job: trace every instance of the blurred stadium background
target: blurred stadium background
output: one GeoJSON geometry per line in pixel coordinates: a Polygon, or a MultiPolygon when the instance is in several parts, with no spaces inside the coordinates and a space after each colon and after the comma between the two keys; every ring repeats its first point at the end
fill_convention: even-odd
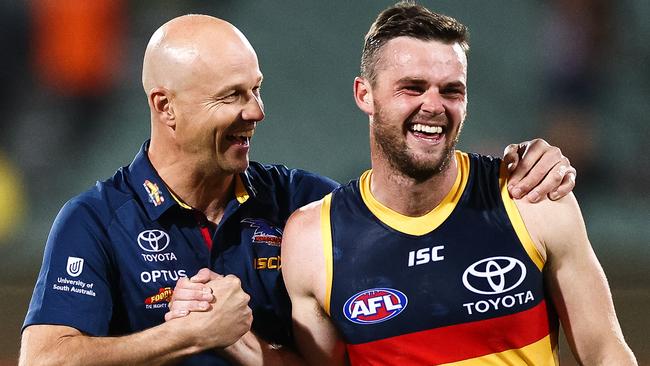
{"type": "MultiPolygon", "coordinates": [[[[15,365],[18,353],[21,326],[38,270],[49,227],[63,202],[130,162],[149,132],[147,103],[140,85],[141,60],[148,37],[162,23],[184,13],[205,13],[229,20],[245,33],[257,51],[265,78],[263,93],[267,116],[254,137],[252,159],[318,171],[345,183],[368,167],[367,121],[352,101],[352,80],[357,74],[363,36],[377,13],[392,1],[304,1],[92,0],[1,0],[0,5],[0,46],[7,52],[0,60],[0,104],[3,115],[0,121],[0,304],[5,322],[0,340],[0,365],[15,365]]],[[[507,143],[540,136],[561,147],[579,171],[576,192],[585,216],[592,243],[608,275],[621,324],[627,339],[642,364],[650,364],[650,290],[650,194],[650,160],[646,144],[650,139],[650,2],[643,0],[455,1],[420,1],[429,8],[454,16],[470,27],[469,114],[460,149],[500,155],[507,143]]],[[[563,364],[576,364],[563,346],[563,364]]]]}

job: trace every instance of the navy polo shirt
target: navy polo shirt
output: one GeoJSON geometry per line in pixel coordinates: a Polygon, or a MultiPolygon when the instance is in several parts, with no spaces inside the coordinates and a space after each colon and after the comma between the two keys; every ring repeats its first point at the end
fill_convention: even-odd
{"type": "MultiPolygon", "coordinates": [[[[290,169],[280,165],[267,165],[251,162],[247,170],[236,177],[235,197],[227,204],[222,221],[215,230],[211,230],[212,250],[208,248],[197,213],[174,198],[154,169],[147,156],[147,141],[132,163],[118,170],[112,178],[98,183],[91,189],[66,202],[54,222],[47,241],[42,265],[23,327],[35,324],[50,324],[70,326],[92,336],[118,336],[140,331],[162,323],[176,281],[183,276],[191,277],[205,266],[220,274],[232,274],[241,279],[243,289],[252,297],[249,305],[253,311],[253,330],[261,337],[272,343],[291,344],[290,305],[280,272],[281,265],[280,246],[283,228],[290,214],[299,207],[319,199],[339,185],[334,181],[302,170],[290,169]]],[[[185,359],[185,365],[217,365],[226,363],[210,351],[185,359]]]]}

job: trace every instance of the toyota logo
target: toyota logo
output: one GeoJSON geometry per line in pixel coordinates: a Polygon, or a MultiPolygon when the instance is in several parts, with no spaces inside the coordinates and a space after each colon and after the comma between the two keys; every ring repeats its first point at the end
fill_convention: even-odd
{"type": "Polygon", "coordinates": [[[466,288],[475,293],[487,295],[493,295],[503,293],[512,290],[521,284],[526,276],[526,267],[522,262],[514,258],[502,256],[498,256],[483,259],[474,263],[465,270],[462,280],[466,288]]]}
{"type": "Polygon", "coordinates": [[[137,238],[138,245],[145,251],[150,252],[160,252],[167,248],[169,244],[170,239],[168,234],[161,230],[154,229],[152,230],[146,230],[140,233],[137,238]]]}

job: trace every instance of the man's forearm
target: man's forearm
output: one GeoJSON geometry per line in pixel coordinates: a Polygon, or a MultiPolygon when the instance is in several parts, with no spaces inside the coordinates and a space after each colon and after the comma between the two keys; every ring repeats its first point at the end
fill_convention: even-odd
{"type": "Polygon", "coordinates": [[[92,365],[96,366],[113,365],[160,365],[202,351],[201,347],[194,344],[192,340],[184,339],[176,330],[177,324],[166,323],[131,335],[116,337],[93,337],[84,335],[73,330],[76,334],[68,331],[68,327],[45,325],[30,326],[24,331],[19,365],[92,365]]]}
{"type": "Polygon", "coordinates": [[[269,366],[282,365],[294,366],[297,365],[305,365],[306,363],[297,353],[288,347],[271,345],[258,337],[253,333],[249,331],[236,342],[230,346],[218,351],[224,357],[235,364],[248,366],[261,365],[269,366]]]}
{"type": "Polygon", "coordinates": [[[638,366],[638,363],[632,351],[623,339],[621,334],[620,338],[611,339],[609,343],[593,350],[594,355],[587,355],[586,359],[581,361],[586,365],[604,365],[638,366]]]}

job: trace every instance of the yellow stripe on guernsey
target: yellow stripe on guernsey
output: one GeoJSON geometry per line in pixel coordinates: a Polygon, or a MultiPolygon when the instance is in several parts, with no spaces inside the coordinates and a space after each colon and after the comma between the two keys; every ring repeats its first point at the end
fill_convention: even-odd
{"type": "Polygon", "coordinates": [[[550,336],[547,336],[538,341],[522,348],[487,355],[461,361],[443,364],[445,366],[474,366],[497,365],[535,365],[544,366],[559,365],[556,353],[552,351],[552,346],[550,336]]]}
{"type": "Polygon", "coordinates": [[[249,194],[245,187],[243,182],[240,176],[236,174],[235,179],[235,195],[237,200],[241,205],[249,199],[249,194]]]}
{"type": "MultiPolygon", "coordinates": [[[[235,196],[238,202],[242,204],[248,200],[249,196],[247,191],[241,178],[238,174],[235,177],[235,196]]],[[[172,197],[181,207],[185,209],[192,210],[192,207],[185,203],[172,192],[168,186],[168,189],[172,197]]]]}
{"type": "Polygon", "coordinates": [[[330,218],[330,210],[332,195],[331,193],[323,197],[320,214],[321,232],[324,258],[325,260],[325,268],[326,274],[324,308],[327,314],[330,315],[330,304],[332,283],[333,263],[332,252],[333,254],[330,218]]]}
{"type": "Polygon", "coordinates": [[[452,188],[439,205],[425,215],[417,217],[412,217],[403,215],[385,206],[375,199],[371,192],[370,188],[372,172],[371,170],[364,172],[360,179],[360,188],[362,197],[364,202],[371,212],[385,224],[396,230],[410,235],[421,236],[426,234],[434,230],[438,227],[450,216],[457,204],[464,190],[468,180],[469,166],[469,157],[464,153],[456,150],[455,157],[457,163],[458,173],[454,184],[452,188]]]}
{"type": "Polygon", "coordinates": [[[509,218],[518,237],[528,255],[541,272],[545,262],[534,243],[527,229],[514,201],[510,196],[507,189],[507,181],[509,174],[507,170],[506,165],[502,162],[500,169],[499,183],[501,192],[502,200],[509,218]]]}

